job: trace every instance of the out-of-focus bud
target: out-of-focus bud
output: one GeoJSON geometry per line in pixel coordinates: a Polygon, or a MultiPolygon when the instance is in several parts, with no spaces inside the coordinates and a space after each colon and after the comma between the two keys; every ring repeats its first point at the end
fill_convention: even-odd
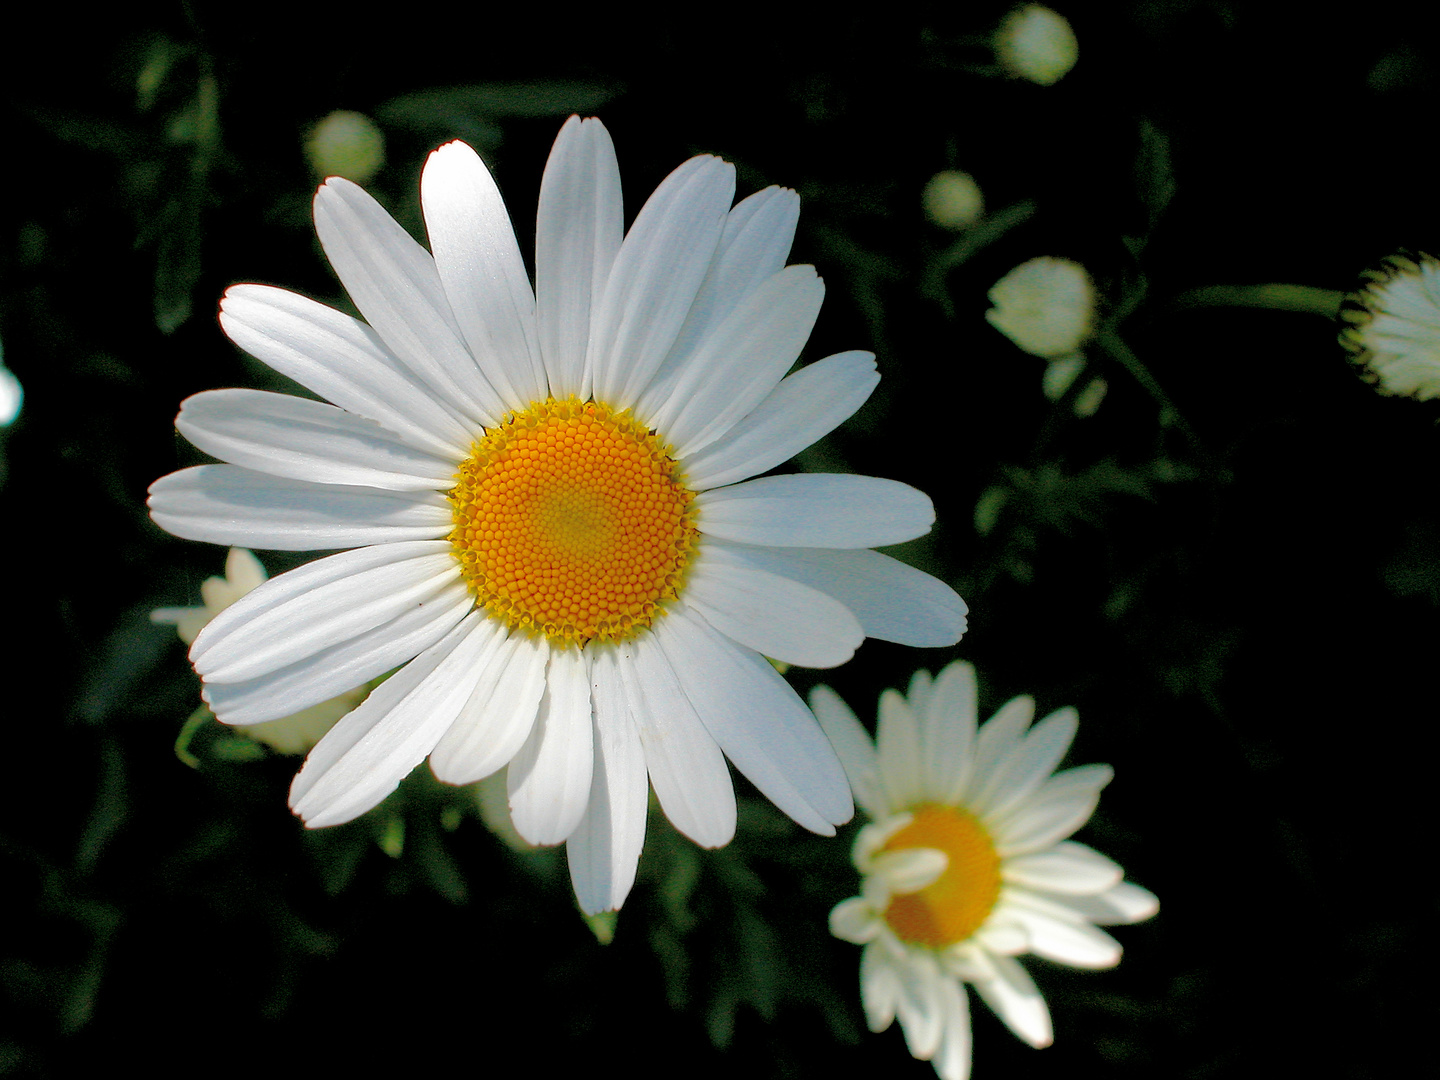
{"type": "Polygon", "coordinates": [[[986,319],[1024,351],[1050,360],[1074,354],[1093,332],[1096,300],[1094,287],[1084,267],[1070,260],[1048,256],[1032,259],[1014,268],[992,287],[987,296],[994,306],[986,312],[986,319]]]}
{"type": "Polygon", "coordinates": [[[385,161],[384,135],[370,118],[359,112],[340,110],[331,113],[313,127],[305,143],[305,151],[312,168],[319,177],[339,176],[359,184],[367,183],[379,170],[385,161]]]}
{"type": "Polygon", "coordinates": [[[982,193],[974,178],[962,171],[946,170],[937,173],[927,182],[922,193],[922,205],[927,218],[940,227],[958,230],[972,226],[983,214],[984,206],[982,193]]]}
{"type": "Polygon", "coordinates": [[[1001,23],[994,40],[997,59],[1001,66],[1012,75],[1046,86],[1055,84],[1074,66],[1078,58],[1078,41],[1068,21],[1052,9],[1036,4],[1028,4],[1011,11],[1001,23]]]}

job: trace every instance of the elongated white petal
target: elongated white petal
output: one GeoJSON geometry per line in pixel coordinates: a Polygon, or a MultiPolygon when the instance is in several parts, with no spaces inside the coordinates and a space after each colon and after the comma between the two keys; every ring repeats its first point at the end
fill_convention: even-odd
{"type": "Polygon", "coordinates": [[[713,545],[692,564],[686,586],[686,602],[702,614],[711,625],[743,645],[782,662],[820,668],[836,666],[848,661],[865,637],[859,623],[843,604],[822,592],[753,565],[740,550],[713,545]]]}
{"type": "Polygon", "coordinates": [[[594,767],[588,810],[567,841],[567,861],[580,909],[588,914],[619,908],[633,885],[645,834],[648,789],[645,754],[628,705],[626,687],[613,650],[600,649],[591,664],[594,710],[594,767]]]}
{"type": "Polygon", "coordinates": [[[458,567],[446,543],[424,542],[358,549],[320,559],[269,580],[216,616],[191,645],[190,659],[207,682],[241,682],[273,672],[386,623],[420,605],[436,601],[460,576],[458,567]]]}
{"type": "Polygon", "coordinates": [[[430,756],[431,767],[438,779],[451,784],[466,784],[483,779],[506,765],[516,755],[532,731],[544,690],[550,649],[544,640],[509,634],[491,622],[492,646],[477,662],[479,675],[474,691],[430,756]]]}
{"type": "Polygon", "coordinates": [[[1103,893],[1085,896],[1067,895],[1062,898],[1064,902],[1090,921],[1099,925],[1114,925],[1138,922],[1153,917],[1159,910],[1159,899],[1149,890],[1129,882],[1122,882],[1103,893]]]}
{"type": "Polygon", "coordinates": [[[315,227],[329,260],[353,302],[390,350],[441,399],[471,421],[492,428],[507,409],[504,401],[486,380],[464,342],[432,257],[362,189],[340,177],[332,177],[318,189],[314,203],[315,227]]]}
{"type": "Polygon", "coordinates": [[[1118,864],[1088,846],[1071,841],[1064,841],[1047,850],[1006,860],[1002,867],[1004,880],[1019,885],[1066,894],[1097,894],[1119,884],[1124,875],[1118,864]]]}
{"type": "Polygon", "coordinates": [[[939,879],[949,864],[949,859],[945,852],[934,848],[911,848],[880,852],[871,862],[867,874],[883,878],[889,894],[898,895],[913,893],[929,886],[939,879]]]}
{"type": "Polygon", "coordinates": [[[834,355],[802,368],[782,380],[760,403],[719,438],[681,460],[688,486],[696,492],[727,485],[770,470],[820,439],[852,415],[866,401],[879,382],[873,354],[859,351],[834,355]]]}
{"type": "Polygon", "coordinates": [[[955,661],[942,670],[935,680],[920,714],[926,791],[932,800],[944,804],[954,805],[967,787],[974,758],[974,744],[976,735],[977,695],[974,669],[967,662],[955,661]]]}
{"type": "Polygon", "coordinates": [[[879,936],[883,923],[869,903],[862,897],[852,897],[836,905],[831,911],[828,922],[832,935],[856,944],[865,944],[879,936]]]}
{"type": "Polygon", "coordinates": [[[713,738],[739,770],[780,809],[803,826],[823,835],[833,835],[833,826],[847,820],[853,812],[848,782],[835,754],[815,720],[783,678],[761,656],[732,644],[682,603],[676,603],[653,631],[692,705],[713,738]]]}
{"type": "Polygon", "coordinates": [[[975,746],[976,759],[971,782],[964,795],[964,799],[968,804],[989,785],[998,769],[1002,768],[1011,755],[1019,750],[1023,737],[1034,717],[1034,700],[1027,695],[1009,700],[979,729],[975,746]]]}
{"type": "Polygon", "coordinates": [[[470,693],[474,683],[473,661],[485,638],[472,632],[485,615],[477,611],[454,628],[447,636],[375,689],[360,706],[343,718],[318,742],[291,786],[290,806],[311,828],[347,822],[377,804],[430,752],[470,693]]]}
{"type": "Polygon", "coordinates": [[[453,316],[480,370],[510,408],[518,410],[544,398],[549,393],[535,331],[535,302],[526,268],[501,194],[481,158],[466,143],[450,142],[431,154],[422,173],[421,201],[435,266],[453,316]]]}
{"type": "Polygon", "coordinates": [[[558,398],[574,395],[583,399],[590,394],[590,382],[584,368],[592,321],[603,296],[624,233],[620,175],[611,138],[600,120],[571,117],[563,127],[549,157],[540,189],[536,239],[536,294],[539,341],[552,393],[558,398]]]}
{"type": "Polygon", "coordinates": [[[646,634],[615,648],[631,710],[641,739],[652,786],[663,811],[676,829],[705,848],[727,844],[735,833],[736,805],[731,777],[721,751],[682,690],[679,681],[653,634],[646,634]]]}
{"type": "Polygon", "coordinates": [[[860,975],[862,1003],[870,1030],[874,1032],[884,1031],[895,1019],[901,996],[900,965],[895,963],[879,943],[867,944],[862,954],[860,975]]]}
{"type": "Polygon", "coordinates": [[[1054,1040],[1048,1009],[1029,975],[1017,961],[1007,956],[991,956],[997,978],[975,982],[976,989],[995,1013],[1019,1038],[1037,1048],[1047,1046],[1054,1040]]]}
{"type": "Polygon", "coordinates": [[[294,292],[261,285],[243,284],[230,287],[221,303],[220,323],[227,334],[238,346],[308,389],[349,412],[374,420],[419,448],[458,461],[464,457],[475,434],[470,424],[440,402],[387,348],[370,326],[294,292]]]}
{"type": "Polygon", "coordinates": [[[531,734],[509,765],[507,781],[512,817],[517,830],[530,844],[556,844],[566,839],[574,830],[587,807],[593,768],[593,744],[591,690],[586,653],[573,649],[558,649],[550,652],[545,689],[531,734]]]}
{"type": "Polygon", "coordinates": [[[887,479],[846,474],[794,474],[761,478],[700,493],[696,498],[702,532],[719,538],[754,545],[856,549],[898,543],[925,534],[934,522],[934,509],[928,497],[910,486],[887,479]]]}
{"type": "Polygon", "coordinates": [[[899,972],[902,991],[898,1014],[908,1048],[914,1057],[924,1060],[931,1058],[938,1049],[943,1035],[943,1012],[939,988],[942,977],[933,956],[916,951],[912,953],[905,964],[900,965],[899,972]]]}
{"type": "Polygon", "coordinates": [[[886,689],[880,696],[876,745],[881,777],[890,806],[913,808],[925,799],[920,737],[918,721],[905,699],[893,689],[886,689]]]}
{"type": "Polygon", "coordinates": [[[320,550],[443,538],[453,527],[453,518],[444,497],[434,492],[400,492],[361,487],[318,484],[278,477],[231,465],[203,465],[168,474],[150,486],[148,505],[156,523],[176,536],[214,543],[273,550],[320,550]]]}
{"type": "Polygon", "coordinates": [[[1089,923],[1067,900],[1056,901],[1022,888],[1009,887],[1002,891],[1000,902],[1008,917],[1018,920],[1026,928],[1029,950],[1048,959],[1082,968],[1095,969],[1112,967],[1120,961],[1122,951],[1120,945],[1108,934],[1089,923]]]}
{"type": "Polygon", "coordinates": [[[1078,727],[1078,716],[1074,708],[1065,708],[1049,715],[1028,732],[1020,745],[995,766],[985,784],[971,799],[970,806],[978,814],[1002,814],[1022,801],[1050,775],[1068,750],[1078,727]]]}
{"type": "Polygon", "coordinates": [[[456,469],[454,462],[414,448],[372,420],[353,415],[334,406],[293,396],[245,389],[229,389],[201,392],[183,401],[175,426],[196,447],[225,461],[272,475],[317,483],[373,487],[401,491],[447,489],[453,485],[456,469]]]}
{"type": "Polygon", "coordinates": [[[1002,858],[1039,851],[1067,838],[1090,818],[1098,803],[1100,789],[1113,777],[1113,771],[1107,765],[1087,765],[1064,771],[1048,779],[1035,794],[1005,814],[985,821],[996,843],[996,851],[1002,858]]]}
{"type": "Polygon", "coordinates": [[[933,1066],[941,1080],[968,1080],[971,1072],[971,1026],[969,1016],[968,997],[961,983],[953,979],[943,979],[940,986],[944,1015],[943,1023],[944,1035],[940,1050],[933,1059],[933,1066]]]}
{"type": "MultiPolygon", "coordinates": [[[[966,628],[967,605],[956,593],[938,579],[876,551],[793,547],[774,547],[737,546],[754,565],[808,585],[835,597],[855,614],[867,636],[913,646],[936,647],[954,644],[966,628]]],[[[707,550],[726,545],[707,536],[707,550]]]]}
{"type": "Polygon", "coordinates": [[[621,409],[633,406],[674,344],[711,262],[734,194],[734,169],[716,157],[701,156],[684,163],[662,182],[643,207],[617,254],[601,304],[593,319],[586,366],[593,372],[593,396],[621,409]]]}
{"type": "Polygon", "coordinates": [[[829,741],[835,750],[850,781],[856,803],[873,819],[887,818],[893,811],[880,781],[878,761],[872,740],[848,705],[828,686],[821,685],[813,688],[809,696],[809,704],[829,741]]]}
{"type": "Polygon", "coordinates": [[[748,197],[730,209],[713,259],[673,348],[655,382],[664,387],[672,383],[671,376],[688,364],[696,349],[727,316],[758,287],[783,268],[793,240],[799,212],[799,198],[792,190],[771,186],[748,197]]]}
{"type": "Polygon", "coordinates": [[[241,683],[204,683],[202,695],[218,719],[227,724],[251,724],[284,717],[358,687],[405,662],[436,643],[473,608],[473,598],[463,582],[457,581],[443,589],[431,602],[414,606],[388,622],[281,669],[241,683]]]}
{"type": "Polygon", "coordinates": [[[712,443],[758,406],[776,387],[799,356],[818,315],[824,294],[823,285],[812,267],[796,265],[782,269],[738,305],[727,318],[710,332],[678,375],[667,399],[647,408],[643,397],[639,412],[652,427],[664,432],[679,460],[712,443]]]}

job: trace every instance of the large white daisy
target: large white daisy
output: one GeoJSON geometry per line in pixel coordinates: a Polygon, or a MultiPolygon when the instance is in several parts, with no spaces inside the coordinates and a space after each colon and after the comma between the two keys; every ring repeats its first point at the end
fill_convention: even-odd
{"type": "Polygon", "coordinates": [[[931,1061],[943,1080],[963,1080],[970,1075],[971,1031],[964,983],[970,983],[1016,1036],[1038,1048],[1052,1040],[1049,1012],[1032,979],[1014,957],[1027,952],[1079,968],[1104,968],[1119,963],[1121,946],[1098,926],[1140,921],[1159,910],[1155,895],[1123,879],[1123,869],[1091,848],[1066,839],[1089,819],[1113,771],[1106,765],[1082,766],[1051,775],[1076,735],[1075,710],[1062,708],[1031,728],[1034,701],[1025,696],[1008,702],[977,733],[975,676],[970,665],[955,661],[932,680],[928,672],[916,672],[906,697],[890,689],[883,694],[875,744],[840,697],[823,685],[811,693],[811,706],[844,762],[857,802],[872,820],[857,835],[853,860],[863,876],[862,895],[841,902],[830,915],[833,934],[862,945],[861,999],[872,1031],[882,1031],[898,1016],[912,1056],[931,1061]]]}
{"type": "Polygon", "coordinates": [[[943,583],[871,549],[924,534],[934,519],[929,499],[903,483],[852,475],[758,475],[781,463],[852,415],[878,382],[872,355],[855,351],[826,358],[788,375],[815,321],[824,289],[811,266],[784,266],[799,211],[794,192],[770,187],[733,206],[734,168],[716,157],[696,156],[663,180],[625,234],[619,174],[610,137],[599,121],[570,118],[557,138],[540,187],[534,291],[497,187],[476,153],[457,141],[435,151],[422,174],[428,252],[355,184],[333,177],[316,193],[315,223],[326,254],[365,323],[275,287],[239,285],[226,292],[220,323],[239,346],[331,403],[242,389],[202,392],[183,403],[176,427],[200,449],[228,463],[184,469],[155,483],[149,503],[156,522],[177,535],[223,544],[285,550],[344,549],[266,582],[209,623],[190,650],[207,700],[222,721],[247,725],[290,713],[401,666],[317,745],[291,787],[291,806],[311,827],[344,822],[374,806],[426,756],[440,780],[466,784],[506,767],[514,825],[533,844],[565,842],[577,896],[586,912],[618,906],[630,888],[643,838],[648,780],[675,827],[705,846],[725,844],[734,832],[735,801],[725,757],[796,822],[827,835],[853,811],[844,773],[809,710],[764,657],[815,667],[844,663],[866,635],[924,647],[954,643],[965,628],[965,604],[943,583]]]}

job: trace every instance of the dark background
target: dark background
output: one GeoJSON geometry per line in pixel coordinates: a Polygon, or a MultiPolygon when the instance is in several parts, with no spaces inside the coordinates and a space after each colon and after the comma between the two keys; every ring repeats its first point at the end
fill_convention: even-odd
{"type": "MultiPolygon", "coordinates": [[[[1422,885],[1432,841],[1437,607],[1440,603],[1439,404],[1383,398],[1354,375],[1329,320],[1310,314],[1187,305],[1177,299],[1203,285],[1296,282],[1341,291],[1394,249],[1436,250],[1435,173],[1419,165],[1436,139],[1436,28],[1405,9],[1326,22],[1311,5],[1197,2],[1066,5],[1080,42],[1079,66],[1052,88],[999,77],[984,42],[1005,6],[953,4],[916,18],[785,7],[652,19],[528,9],[391,9],[381,19],[335,5],[115,5],[105,12],[35,7],[36,31],[11,35],[1,103],[0,342],[27,395],[19,421],[0,432],[0,580],[5,582],[4,802],[0,804],[0,1073],[56,1075],[133,1060],[210,1069],[386,1066],[593,1071],[616,1064],[629,1075],[928,1076],[897,1031],[868,1035],[858,1005],[858,949],[827,935],[827,910],[856,890],[847,844],[805,835],[742,785],[742,830],[730,849],[701,853],[654,816],[637,886],[604,946],[575,912],[561,853],[511,853],[476,820],[469,797],[414,775],[379,813],[308,835],[284,807],[296,760],[248,753],[242,737],[206,730],[190,770],[171,749],[198,691],[172,630],[148,623],[151,607],[197,602],[199,581],[222,570],[224,550],[168,537],[144,513],[147,484],[198,457],[171,427],[179,400],[205,387],[281,385],[218,332],[215,303],[233,281],[265,281],[344,303],[310,230],[306,129],[334,108],[365,111],[384,129],[388,164],[368,187],[412,228],[424,154],[453,136],[476,144],[496,172],[528,254],[544,155],[569,112],[600,115],[616,139],[629,213],[688,154],[714,152],[737,164],[741,196],[775,182],[800,191],[803,211],[792,261],[815,263],[829,292],[806,358],[872,348],[884,379],[872,402],[801,464],[900,478],[934,497],[940,525],[898,554],[951,582],[971,604],[971,629],[956,650],[915,651],[871,641],[840,671],[790,673],[802,691],[824,677],[868,720],[878,691],[960,655],[978,665],[986,713],[1017,692],[1081,710],[1073,762],[1110,761],[1118,776],[1081,838],[1116,858],[1163,902],[1155,921],[1115,931],[1128,951],[1118,970],[1094,974],[1028,961],[1056,1019],[1056,1046],[1033,1052],[975,1003],[976,1077],[1394,1076],[1434,1014],[1433,886],[1422,885]],[[1080,420],[1039,394],[1042,367],[985,323],[986,289],[1015,264],[1046,253],[1083,261],[1101,286],[1103,313],[1175,405],[1177,423],[1105,349],[1089,353],[1111,389],[1097,415],[1080,420]],[[1026,220],[964,260],[918,209],[924,181],[949,166],[974,173],[993,212],[1031,203],[1026,220]],[[977,530],[975,508],[986,493],[1000,513],[977,530]]],[[[265,553],[272,574],[295,560],[265,553]]]]}

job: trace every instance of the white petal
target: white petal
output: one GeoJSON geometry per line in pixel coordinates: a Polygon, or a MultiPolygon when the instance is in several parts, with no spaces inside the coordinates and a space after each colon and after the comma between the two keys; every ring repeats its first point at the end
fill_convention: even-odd
{"type": "Polygon", "coordinates": [[[736,826],[736,805],[731,777],[722,752],[687,699],[654,634],[646,634],[615,648],[630,705],[644,749],[647,768],[660,806],[676,829],[703,847],[718,847],[730,842],[736,826]]]}
{"type": "Polygon", "coordinates": [[[729,211],[715,255],[666,365],[676,362],[683,367],[698,346],[747,296],[784,267],[793,239],[799,214],[799,197],[791,190],[772,186],[747,197],[729,211]]]}
{"type": "Polygon", "coordinates": [[[899,972],[902,991],[898,1012],[908,1049],[915,1058],[929,1060],[939,1048],[944,1031],[944,1010],[939,988],[943,978],[932,956],[917,951],[911,953],[908,963],[899,966],[899,972]]]}
{"type": "Polygon", "coordinates": [[[824,835],[833,835],[833,826],[849,819],[853,810],[848,783],[833,750],[810,713],[775,669],[757,654],[734,645],[684,605],[677,602],[653,630],[692,705],[713,738],[738,769],[780,809],[806,828],[824,835]]]}
{"type": "Polygon", "coordinates": [[[712,626],[743,645],[782,662],[820,668],[837,666],[849,660],[865,636],[858,622],[845,606],[825,593],[756,567],[741,550],[708,544],[693,563],[686,582],[685,601],[702,614],[712,626]]]}
{"type": "Polygon", "coordinates": [[[944,1011],[944,1036],[940,1050],[931,1062],[941,1080],[968,1080],[971,1070],[971,1047],[972,1041],[967,994],[960,982],[954,979],[944,979],[941,985],[941,994],[944,1011]]]}
{"type": "MultiPolygon", "coordinates": [[[[770,548],[745,545],[738,547],[755,566],[788,577],[838,598],[858,619],[867,636],[916,647],[939,647],[954,644],[966,628],[966,603],[939,579],[873,550],[842,550],[796,547],[770,548]]],[[[721,544],[707,538],[707,549],[721,544]]]]}
{"type": "Polygon", "coordinates": [[[1048,850],[1004,860],[1001,873],[1006,881],[1025,886],[1068,894],[1094,894],[1103,892],[1120,883],[1123,877],[1123,869],[1110,859],[1085,845],[1066,840],[1048,850]]]}
{"type": "Polygon", "coordinates": [[[155,523],[177,536],[214,543],[272,550],[320,550],[435,539],[448,535],[455,522],[444,497],[433,491],[408,492],[386,491],[374,488],[320,484],[278,477],[231,465],[205,465],[184,469],[161,478],[150,486],[148,504],[155,523]]]}
{"type": "Polygon", "coordinates": [[[1159,909],[1159,899],[1147,889],[1129,882],[1123,882],[1101,894],[1093,896],[1066,896],[1063,901],[1090,921],[1100,925],[1118,925],[1142,921],[1155,915],[1159,909]]]}
{"type": "Polygon", "coordinates": [[[1048,1009],[1029,975],[1012,957],[992,955],[991,960],[997,972],[997,978],[975,982],[976,989],[995,1013],[1019,1038],[1037,1048],[1047,1046],[1054,1040],[1048,1009]]]}
{"type": "Polygon", "coordinates": [[[880,781],[878,760],[873,742],[854,713],[837,693],[827,686],[821,685],[812,689],[809,696],[809,704],[828,739],[835,750],[850,781],[856,802],[874,820],[891,815],[892,807],[886,798],[880,781]]]}
{"type": "Polygon", "coordinates": [[[349,412],[375,420],[415,446],[459,462],[466,454],[475,434],[470,426],[442,404],[388,351],[376,333],[364,323],[300,295],[268,286],[244,284],[230,287],[221,304],[220,322],[225,332],[238,346],[313,392],[349,412]]]}
{"type": "Polygon", "coordinates": [[[848,474],[793,474],[765,477],[700,493],[695,500],[702,532],[718,538],[754,545],[853,549],[898,543],[928,532],[935,518],[930,498],[910,486],[886,479],[848,474]]]}
{"type": "Polygon", "coordinates": [[[984,791],[995,775],[997,769],[1004,768],[1011,754],[1018,752],[1023,738],[1034,716],[1034,700],[1028,696],[1020,696],[1007,702],[979,729],[975,745],[975,762],[972,772],[972,780],[962,799],[967,805],[972,803],[976,795],[984,791]]]}
{"type": "Polygon", "coordinates": [[[317,560],[267,581],[221,613],[200,633],[189,652],[193,664],[206,682],[241,682],[273,672],[391,621],[416,606],[437,601],[458,578],[460,572],[447,543],[423,542],[356,549],[317,560]]]}
{"type": "Polygon", "coordinates": [[[378,805],[432,749],[470,693],[474,682],[473,659],[484,639],[472,631],[485,616],[477,610],[444,638],[374,690],[362,704],[344,717],[318,742],[291,786],[290,806],[311,827],[341,824],[378,805]]]}
{"type": "Polygon", "coordinates": [[[949,860],[944,851],[932,848],[905,848],[897,850],[881,852],[874,857],[866,871],[869,875],[883,877],[887,893],[893,895],[911,894],[925,888],[937,881],[947,868],[949,860]]]}
{"type": "Polygon", "coordinates": [[[633,885],[645,834],[648,790],[645,755],[627,701],[625,684],[613,649],[599,649],[591,663],[594,710],[594,767],[588,810],[567,841],[567,861],[580,909],[587,914],[619,908],[633,885]]]}
{"type": "Polygon", "coordinates": [[[545,688],[549,649],[544,640],[506,633],[492,619],[493,649],[476,663],[483,666],[474,691],[430,756],[430,764],[437,778],[447,783],[462,784],[481,780],[509,763],[530,736],[545,688]]]}
{"type": "Polygon", "coordinates": [[[455,581],[428,603],[414,606],[388,622],[281,669],[240,683],[205,683],[201,693],[218,719],[227,724],[251,724],[282,718],[360,686],[407,661],[435,644],[473,608],[473,597],[463,582],[455,581]]]}
{"type": "Polygon", "coordinates": [[[1021,889],[1010,888],[1003,891],[1001,901],[1008,916],[1017,919],[1024,925],[1029,938],[1030,950],[1047,959],[1085,969],[1100,969],[1115,966],[1121,958],[1121,947],[1110,935],[1091,925],[1067,903],[1050,901],[1021,889]]]}
{"type": "Polygon", "coordinates": [[[831,933],[838,938],[857,944],[866,944],[878,936],[882,922],[877,916],[872,906],[862,897],[852,897],[836,905],[831,911],[828,922],[831,933]]]}
{"type": "Polygon", "coordinates": [[[918,723],[906,700],[892,688],[881,693],[876,743],[881,775],[890,805],[898,807],[913,807],[925,799],[918,723]]]}
{"type": "Polygon", "coordinates": [[[488,381],[512,409],[520,409],[547,397],[548,388],[536,338],[535,302],[525,265],[505,205],[491,174],[474,150],[457,140],[432,152],[421,176],[421,201],[435,266],[451,311],[470,351],[488,381]]]}
{"type": "Polygon", "coordinates": [[[895,1017],[901,997],[901,984],[898,966],[877,942],[866,945],[861,957],[861,998],[871,1032],[879,1032],[889,1027],[895,1017]]]}
{"type": "Polygon", "coordinates": [[[1043,784],[1038,792],[1006,814],[986,821],[1001,858],[1040,851],[1068,837],[1089,819],[1098,803],[1100,789],[1113,777],[1113,770],[1107,765],[1090,765],[1067,770],[1052,777],[1043,784]]]}
{"type": "Polygon", "coordinates": [[[598,308],[624,233],[620,175],[611,138],[600,120],[571,117],[563,126],[549,157],[540,189],[536,239],[536,292],[539,339],[552,393],[558,398],[574,395],[583,399],[591,393],[584,369],[593,314],[598,308]]]}
{"type": "Polygon", "coordinates": [[[806,366],[783,379],[769,395],[722,436],[681,461],[688,487],[696,491],[727,485],[764,472],[790,459],[848,419],[868,398],[880,381],[872,353],[855,351],[835,355],[806,366]]]}
{"type": "Polygon", "coordinates": [[[692,358],[676,374],[675,381],[666,400],[650,402],[644,397],[637,411],[654,428],[664,433],[677,459],[684,459],[728,432],[739,420],[757,407],[776,387],[799,356],[818,315],[825,291],[812,266],[791,266],[780,271],[738,305],[732,313],[705,338],[692,358]]]}
{"type": "Polygon", "coordinates": [[[227,389],[202,392],[184,400],[174,426],[193,444],[214,457],[272,475],[319,483],[373,487],[394,490],[448,490],[455,482],[456,467],[453,462],[416,449],[370,420],[324,403],[281,394],[245,389],[227,389]]]}
{"type": "Polygon", "coordinates": [[[977,706],[975,674],[972,666],[962,661],[955,661],[942,670],[936,678],[921,713],[921,741],[928,795],[937,803],[956,805],[968,785],[975,749],[977,706]]]}
{"type": "Polygon", "coordinates": [[[649,198],[628,233],[615,260],[600,307],[593,318],[586,365],[593,373],[593,396],[620,410],[634,405],[675,342],[709,266],[721,234],[734,191],[734,168],[717,158],[704,156],[691,159],[672,172],[649,198]]]}
{"type": "Polygon", "coordinates": [[[507,405],[485,379],[464,342],[431,255],[357,185],[334,176],[318,189],[314,202],[315,227],[327,256],[354,304],[390,350],[444,402],[471,421],[488,428],[496,426],[507,405]]]}
{"type": "Polygon", "coordinates": [[[968,803],[975,813],[1000,815],[1021,802],[1049,776],[1068,750],[1078,727],[1078,716],[1074,708],[1064,708],[1049,715],[1026,734],[1021,744],[996,765],[982,787],[968,803]]]}
{"type": "Polygon", "coordinates": [[[507,780],[512,815],[517,831],[531,844],[556,844],[566,839],[574,830],[587,807],[593,768],[593,744],[591,690],[586,653],[575,649],[557,649],[550,652],[545,691],[531,735],[510,763],[507,780]]]}

